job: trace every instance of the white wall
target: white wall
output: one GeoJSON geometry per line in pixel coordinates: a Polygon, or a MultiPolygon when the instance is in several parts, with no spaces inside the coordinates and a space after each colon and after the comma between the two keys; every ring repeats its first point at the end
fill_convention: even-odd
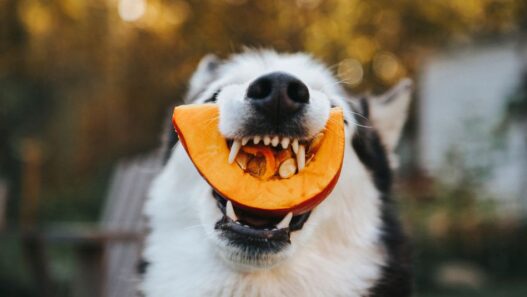
{"type": "Polygon", "coordinates": [[[465,166],[470,169],[485,167],[491,167],[490,175],[483,190],[500,201],[501,208],[510,212],[527,211],[527,168],[527,126],[523,124],[515,124],[502,131],[497,129],[504,118],[504,111],[508,99],[518,84],[523,66],[521,56],[514,42],[485,46],[477,46],[452,51],[432,58],[423,67],[420,78],[419,129],[418,135],[419,139],[420,165],[431,174],[451,183],[460,177],[455,168],[465,166]],[[453,150],[463,157],[454,164],[447,167],[446,157],[447,153],[453,150]]]}

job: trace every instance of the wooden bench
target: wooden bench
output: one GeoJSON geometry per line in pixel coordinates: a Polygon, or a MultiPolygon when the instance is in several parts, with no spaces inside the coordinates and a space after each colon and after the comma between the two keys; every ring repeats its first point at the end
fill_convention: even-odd
{"type": "Polygon", "coordinates": [[[161,152],[156,152],[144,157],[120,163],[115,170],[108,197],[108,203],[102,216],[101,229],[114,235],[115,239],[108,241],[107,250],[107,258],[105,270],[107,274],[105,288],[106,296],[116,297],[121,296],[133,296],[136,288],[137,278],[136,269],[141,250],[142,238],[146,230],[145,220],[142,214],[143,206],[152,180],[159,172],[162,166],[163,160],[161,152]],[[136,240],[132,244],[117,240],[118,234],[135,236],[136,240]]]}
{"type": "Polygon", "coordinates": [[[142,210],[151,181],[161,169],[164,155],[162,151],[157,151],[147,155],[119,162],[114,171],[98,228],[89,228],[66,225],[62,227],[55,227],[50,230],[33,232],[26,232],[23,238],[25,249],[42,296],[54,296],[48,270],[46,248],[52,244],[67,244],[72,246],[77,255],[76,275],[74,276],[73,295],[77,297],[92,296],[124,297],[136,296],[136,287],[138,279],[137,266],[142,246],[142,242],[145,232],[145,220],[142,215],[142,210]]]}

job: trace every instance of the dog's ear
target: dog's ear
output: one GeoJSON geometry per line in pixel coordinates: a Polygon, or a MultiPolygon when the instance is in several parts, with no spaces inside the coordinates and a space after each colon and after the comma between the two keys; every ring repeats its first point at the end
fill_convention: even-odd
{"type": "Polygon", "coordinates": [[[411,99],[412,88],[413,82],[407,78],[401,81],[391,89],[380,96],[374,97],[369,99],[369,116],[371,123],[378,133],[390,157],[390,161],[393,167],[397,167],[398,163],[397,158],[394,153],[394,151],[398,143],[405,121],[406,121],[411,99]]]}
{"type": "Polygon", "coordinates": [[[208,84],[214,80],[217,76],[217,71],[218,67],[221,63],[221,60],[217,56],[212,54],[208,54],[201,59],[196,70],[191,77],[187,94],[185,100],[187,103],[194,100],[196,95],[197,95],[206,88],[208,84]]]}

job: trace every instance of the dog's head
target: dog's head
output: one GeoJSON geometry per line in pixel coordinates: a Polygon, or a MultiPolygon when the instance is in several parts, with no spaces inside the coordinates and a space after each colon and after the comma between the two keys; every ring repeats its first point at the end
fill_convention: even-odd
{"type": "Polygon", "coordinates": [[[319,206],[310,212],[290,217],[270,219],[249,214],[235,207],[224,197],[209,189],[204,197],[193,198],[200,221],[219,255],[229,263],[238,268],[270,267],[287,259],[293,254],[307,248],[313,241],[331,235],[346,237],[339,233],[363,228],[372,232],[354,231],[358,242],[377,231],[374,222],[379,222],[378,202],[379,193],[387,189],[380,189],[361,155],[370,148],[354,148],[353,139],[359,137],[358,129],[365,129],[362,137],[380,140],[381,150],[369,152],[368,158],[380,158],[380,163],[394,158],[391,153],[397,142],[406,114],[409,98],[410,81],[404,81],[385,95],[360,103],[350,103],[353,98],[346,94],[340,84],[323,64],[304,54],[280,54],[270,51],[249,51],[222,61],[213,56],[205,56],[191,80],[187,98],[188,102],[199,103],[209,102],[218,104],[220,112],[219,129],[227,141],[248,145],[256,143],[277,147],[308,142],[325,127],[331,107],[338,106],[344,108],[346,133],[346,152],[341,177],[334,192],[319,206]]]}

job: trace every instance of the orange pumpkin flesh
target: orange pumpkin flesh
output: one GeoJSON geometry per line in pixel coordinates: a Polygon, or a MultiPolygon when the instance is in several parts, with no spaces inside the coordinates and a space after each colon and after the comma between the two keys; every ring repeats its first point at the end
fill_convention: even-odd
{"type": "Polygon", "coordinates": [[[263,176],[259,178],[251,175],[242,170],[236,163],[229,164],[227,160],[230,151],[226,140],[218,129],[219,111],[216,104],[180,105],[174,109],[173,124],[186,151],[199,172],[210,185],[222,196],[231,201],[238,207],[263,216],[276,217],[283,216],[291,211],[295,215],[304,213],[312,209],[328,196],[335,186],[339,176],[344,156],[344,136],[343,113],[340,108],[332,108],[329,118],[324,131],[324,138],[314,157],[302,171],[286,179],[270,178],[275,171],[270,172],[269,168],[275,168],[277,163],[270,149],[254,146],[241,148],[247,153],[264,155],[267,168],[263,176]]]}

